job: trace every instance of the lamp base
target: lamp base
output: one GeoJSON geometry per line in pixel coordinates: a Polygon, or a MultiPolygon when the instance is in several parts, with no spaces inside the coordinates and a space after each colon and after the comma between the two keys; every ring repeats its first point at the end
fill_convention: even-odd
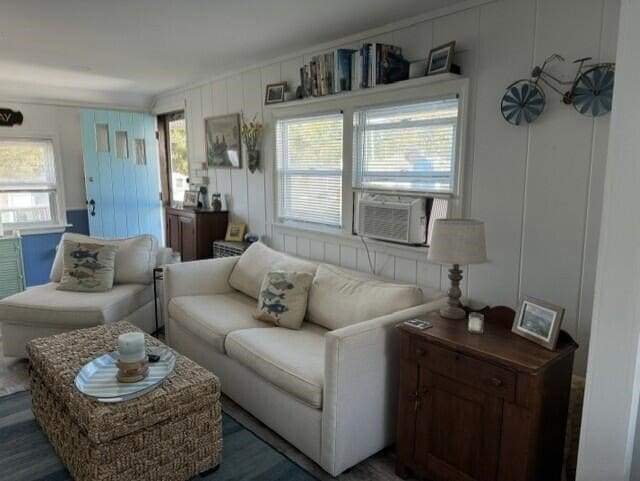
{"type": "Polygon", "coordinates": [[[451,282],[451,285],[447,293],[448,294],[447,305],[441,308],[439,312],[440,312],[441,317],[448,319],[466,319],[467,315],[466,311],[461,306],[460,298],[462,293],[459,286],[462,279],[462,272],[460,269],[458,264],[454,264],[449,271],[449,278],[451,282]]]}
{"type": "Polygon", "coordinates": [[[447,306],[440,309],[439,313],[442,318],[456,320],[466,319],[467,315],[466,311],[462,307],[447,306]]]}

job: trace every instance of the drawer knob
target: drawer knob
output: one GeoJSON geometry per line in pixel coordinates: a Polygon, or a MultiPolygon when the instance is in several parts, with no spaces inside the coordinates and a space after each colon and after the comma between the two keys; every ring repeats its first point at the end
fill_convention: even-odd
{"type": "Polygon", "coordinates": [[[502,386],[503,382],[502,380],[496,377],[494,377],[490,379],[491,383],[491,384],[497,387],[498,387],[502,386]]]}
{"type": "Polygon", "coordinates": [[[425,350],[421,348],[416,348],[416,354],[419,356],[424,356],[425,354],[425,350]]]}

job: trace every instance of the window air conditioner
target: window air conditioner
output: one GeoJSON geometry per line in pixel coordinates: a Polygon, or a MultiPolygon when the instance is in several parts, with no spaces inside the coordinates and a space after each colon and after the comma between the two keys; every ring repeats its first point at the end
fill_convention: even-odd
{"type": "Polygon", "coordinates": [[[410,198],[396,196],[372,195],[360,199],[358,203],[357,235],[383,240],[409,244],[426,244],[426,199],[410,198]]]}

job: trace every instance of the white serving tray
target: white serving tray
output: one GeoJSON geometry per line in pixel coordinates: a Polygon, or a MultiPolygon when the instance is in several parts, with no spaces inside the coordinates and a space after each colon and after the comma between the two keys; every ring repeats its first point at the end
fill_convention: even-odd
{"type": "Polygon", "coordinates": [[[121,383],[116,378],[117,368],[116,364],[118,357],[117,351],[105,354],[89,362],[82,367],[75,379],[75,384],[78,390],[87,396],[99,402],[110,403],[121,402],[139,397],[156,388],[174,369],[176,358],[174,353],[170,349],[166,348],[156,348],[153,353],[160,356],[160,361],[153,363],[149,363],[149,374],[144,380],[133,383],[121,383]]]}

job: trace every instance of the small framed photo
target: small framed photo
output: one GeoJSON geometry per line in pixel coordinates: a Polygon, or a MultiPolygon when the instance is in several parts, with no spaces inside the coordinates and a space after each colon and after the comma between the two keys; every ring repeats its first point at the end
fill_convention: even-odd
{"type": "Polygon", "coordinates": [[[282,83],[271,84],[266,86],[265,103],[266,105],[284,102],[285,100],[285,92],[287,89],[287,82],[280,82],[282,83]]]}
{"type": "Polygon", "coordinates": [[[243,241],[246,228],[246,225],[242,223],[229,223],[226,232],[225,241],[239,242],[243,241]]]}
{"type": "Polygon", "coordinates": [[[537,299],[532,298],[527,296],[523,296],[512,329],[514,333],[551,350],[555,349],[559,334],[562,320],[564,313],[564,308],[559,307],[537,299]]]}
{"type": "Polygon", "coordinates": [[[446,44],[431,49],[427,65],[427,75],[450,72],[454,54],[456,41],[453,41],[446,44]]]}
{"type": "Polygon", "coordinates": [[[196,207],[198,202],[198,192],[196,191],[185,191],[184,194],[183,207],[196,207]]]}

